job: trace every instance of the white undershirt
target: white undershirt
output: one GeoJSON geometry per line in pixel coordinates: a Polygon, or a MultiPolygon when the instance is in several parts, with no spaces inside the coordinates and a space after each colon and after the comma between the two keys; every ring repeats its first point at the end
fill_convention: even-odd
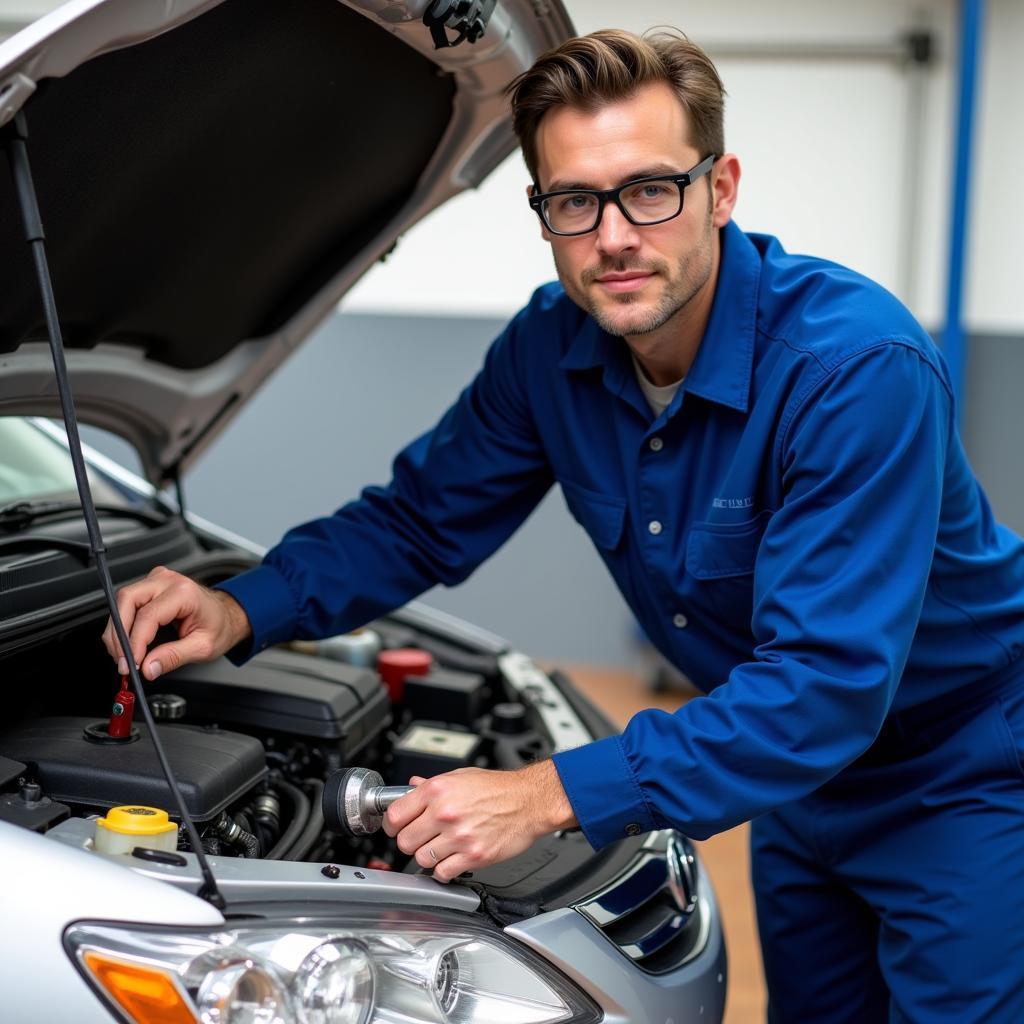
{"type": "Polygon", "coordinates": [[[642,391],[655,416],[658,417],[672,402],[685,377],[681,378],[677,381],[664,386],[657,386],[648,379],[641,365],[635,356],[631,353],[637,378],[642,391]]]}

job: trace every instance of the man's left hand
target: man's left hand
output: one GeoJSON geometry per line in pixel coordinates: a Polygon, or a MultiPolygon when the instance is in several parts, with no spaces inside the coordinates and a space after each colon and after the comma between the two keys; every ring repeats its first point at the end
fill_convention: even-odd
{"type": "Polygon", "coordinates": [[[383,828],[405,854],[413,854],[420,867],[434,869],[433,878],[446,883],[464,872],[476,870],[512,857],[526,850],[539,836],[578,824],[552,761],[543,761],[515,771],[495,771],[467,767],[427,779],[415,777],[409,781],[417,788],[391,805],[384,818],[383,828]]]}

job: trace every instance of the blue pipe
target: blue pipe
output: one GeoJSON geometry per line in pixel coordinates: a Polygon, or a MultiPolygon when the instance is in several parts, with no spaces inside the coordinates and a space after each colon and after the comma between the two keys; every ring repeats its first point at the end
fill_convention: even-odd
{"type": "Polygon", "coordinates": [[[966,354],[965,333],[962,317],[963,284],[967,229],[976,80],[984,0],[961,0],[960,39],[960,82],[954,178],[952,196],[947,302],[943,347],[950,371],[957,401],[958,415],[962,416],[966,354]]]}

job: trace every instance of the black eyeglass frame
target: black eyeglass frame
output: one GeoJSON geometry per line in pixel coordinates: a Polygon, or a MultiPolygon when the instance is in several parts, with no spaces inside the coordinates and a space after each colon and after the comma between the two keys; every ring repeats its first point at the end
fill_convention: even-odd
{"type": "Polygon", "coordinates": [[[546,193],[537,193],[528,197],[529,205],[537,214],[546,228],[553,234],[565,237],[579,236],[596,230],[600,225],[607,202],[614,203],[626,219],[635,226],[642,227],[664,223],[679,216],[683,210],[685,189],[709,171],[718,157],[711,153],[688,171],[675,174],[661,174],[632,180],[617,187],[605,190],[585,189],[580,188],[559,190],[546,193]],[[653,221],[637,221],[626,209],[621,199],[621,192],[641,183],[672,181],[679,186],[679,207],[673,214],[653,221]],[[595,222],[590,228],[580,231],[560,231],[552,227],[543,209],[544,203],[553,198],[564,195],[589,195],[597,198],[598,206],[595,222]]]}

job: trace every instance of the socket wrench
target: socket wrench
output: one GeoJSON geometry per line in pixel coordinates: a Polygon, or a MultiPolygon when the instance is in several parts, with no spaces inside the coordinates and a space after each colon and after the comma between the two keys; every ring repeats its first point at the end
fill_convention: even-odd
{"type": "Polygon", "coordinates": [[[378,772],[364,768],[355,767],[332,773],[326,780],[322,798],[322,806],[326,828],[355,838],[372,834],[381,828],[384,814],[390,805],[416,787],[408,785],[396,786],[385,786],[383,778],[378,772]]]}

